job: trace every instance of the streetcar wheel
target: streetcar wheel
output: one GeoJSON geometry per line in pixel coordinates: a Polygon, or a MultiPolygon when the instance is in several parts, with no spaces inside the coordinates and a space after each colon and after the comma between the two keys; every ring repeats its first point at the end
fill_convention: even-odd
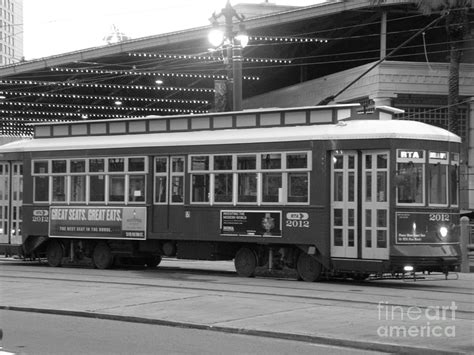
{"type": "Polygon", "coordinates": [[[99,269],[107,269],[111,267],[113,263],[114,259],[110,247],[104,242],[99,242],[95,247],[93,253],[92,260],[95,267],[99,269]]]}
{"type": "Polygon", "coordinates": [[[236,254],[234,261],[235,268],[238,275],[244,277],[252,277],[255,275],[255,271],[257,264],[257,259],[255,253],[251,249],[247,248],[240,248],[236,254]]]}
{"type": "Polygon", "coordinates": [[[63,257],[64,257],[64,251],[63,246],[61,242],[57,240],[50,240],[48,244],[46,253],[47,259],[48,264],[53,267],[57,267],[61,266],[63,257]]]}
{"type": "Polygon", "coordinates": [[[147,267],[156,267],[161,263],[162,259],[162,257],[158,255],[156,256],[151,256],[146,259],[146,263],[147,267]]]}
{"type": "Polygon", "coordinates": [[[352,276],[352,279],[356,281],[363,281],[369,278],[370,274],[356,274],[352,276]]]}
{"type": "Polygon", "coordinates": [[[313,282],[319,280],[321,276],[322,270],[322,265],[306,253],[301,253],[298,258],[297,265],[297,270],[299,278],[305,281],[309,282],[313,282]]]}

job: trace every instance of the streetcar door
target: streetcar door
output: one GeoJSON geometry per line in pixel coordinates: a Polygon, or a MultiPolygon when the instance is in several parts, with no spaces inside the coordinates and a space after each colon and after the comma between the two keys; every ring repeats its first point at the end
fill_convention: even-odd
{"type": "Polygon", "coordinates": [[[388,221],[389,215],[389,192],[388,188],[389,184],[389,175],[388,171],[389,163],[389,152],[364,152],[362,155],[362,252],[362,258],[369,259],[389,259],[388,237],[389,233],[389,225],[388,221]]]}
{"type": "Polygon", "coordinates": [[[23,195],[23,182],[22,171],[23,165],[19,162],[15,162],[11,164],[7,163],[0,163],[0,244],[20,245],[22,242],[21,232],[22,224],[22,212],[21,208],[23,195]]]}
{"type": "Polygon", "coordinates": [[[154,158],[154,197],[153,220],[153,232],[160,233],[181,233],[183,224],[184,212],[184,186],[185,156],[158,156],[154,158]]]}
{"type": "Polygon", "coordinates": [[[0,244],[9,244],[9,239],[8,230],[9,230],[10,200],[9,202],[10,196],[9,192],[10,190],[10,180],[9,163],[0,163],[0,244]]]}
{"type": "Polygon", "coordinates": [[[357,193],[357,152],[353,151],[333,151],[331,158],[332,163],[331,178],[331,257],[357,258],[358,253],[357,246],[357,202],[358,198],[357,193]]]}

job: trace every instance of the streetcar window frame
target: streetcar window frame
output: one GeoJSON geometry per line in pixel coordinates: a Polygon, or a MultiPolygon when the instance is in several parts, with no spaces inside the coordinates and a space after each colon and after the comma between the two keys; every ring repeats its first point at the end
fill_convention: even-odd
{"type": "Polygon", "coordinates": [[[33,190],[33,203],[40,203],[73,205],[122,204],[146,204],[148,164],[148,156],[106,156],[86,158],[80,157],[49,159],[35,159],[31,161],[32,166],[33,190]],[[111,194],[111,179],[120,177],[124,176],[123,191],[123,198],[118,201],[112,201],[111,194]],[[47,191],[44,199],[37,199],[37,179],[47,178],[47,191]],[[90,194],[94,191],[91,187],[95,179],[103,182],[103,193],[96,199],[90,194]],[[81,193],[82,197],[78,199],[74,197],[74,188],[73,184],[76,179],[82,180],[85,184],[81,193]],[[75,162],[84,162],[78,172],[73,167],[75,162]],[[133,185],[137,187],[132,191],[131,180],[139,180],[138,184],[133,185]],[[110,168],[112,162],[118,163],[117,168],[110,168]]]}
{"type": "Polygon", "coordinates": [[[428,205],[435,207],[447,207],[449,204],[449,170],[448,172],[449,160],[448,162],[449,157],[448,152],[442,151],[429,151],[428,161],[427,168],[427,176],[426,180],[428,191],[428,205]],[[440,182],[441,186],[437,186],[435,193],[433,195],[434,189],[432,177],[439,177],[436,179],[440,182]],[[444,196],[444,203],[438,200],[434,200],[434,198],[442,198],[443,194],[444,196]],[[444,194],[441,192],[444,190],[444,194]]]}
{"type": "Polygon", "coordinates": [[[312,169],[312,151],[270,151],[266,152],[225,153],[219,154],[193,154],[188,156],[188,162],[190,178],[190,203],[197,205],[257,205],[310,205],[310,173],[312,169]],[[299,177],[300,181],[303,175],[305,196],[290,196],[291,190],[290,183],[299,177]],[[289,166],[289,158],[295,156],[303,156],[304,165],[300,164],[294,167],[289,166]],[[223,190],[217,185],[222,180],[226,182],[223,194],[218,194],[217,190],[223,190]],[[226,157],[228,161],[224,169],[221,163],[216,163],[220,157],[226,157]],[[205,166],[196,164],[196,159],[204,159],[210,163],[205,166]],[[269,156],[273,163],[265,162],[269,156]],[[272,191],[272,193],[265,195],[265,191],[272,191]],[[196,188],[201,189],[198,196],[196,188]],[[225,201],[217,197],[223,196],[225,201]]]}
{"type": "Polygon", "coordinates": [[[396,154],[396,176],[395,180],[396,186],[396,204],[399,206],[426,206],[426,150],[421,150],[397,149],[396,154]],[[404,173],[402,175],[400,164],[411,164],[415,168],[421,168],[421,202],[400,202],[400,187],[404,185],[404,181],[408,176],[404,173]],[[408,154],[402,154],[405,152],[415,152],[419,155],[408,154]]]}
{"type": "Polygon", "coordinates": [[[460,157],[459,153],[450,153],[450,163],[448,167],[448,192],[449,202],[452,207],[458,207],[460,202],[459,201],[460,197],[459,195],[460,163],[460,157]],[[454,171],[455,176],[452,175],[454,171]],[[454,191],[454,196],[453,194],[454,191]]]}

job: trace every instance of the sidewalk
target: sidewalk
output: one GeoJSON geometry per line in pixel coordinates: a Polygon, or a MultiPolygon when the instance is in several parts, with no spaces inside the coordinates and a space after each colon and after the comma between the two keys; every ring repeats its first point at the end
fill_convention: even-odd
{"type": "MultiPolygon", "coordinates": [[[[20,282],[13,277],[1,277],[0,309],[5,309],[70,315],[174,326],[289,339],[397,353],[443,353],[474,353],[473,338],[473,313],[460,307],[454,315],[447,307],[452,304],[448,292],[445,300],[436,300],[436,306],[446,307],[445,317],[437,316],[434,307],[429,314],[423,309],[413,309],[410,315],[406,307],[398,309],[394,318],[390,311],[392,301],[378,305],[355,300],[355,302],[325,298],[294,301],[269,294],[256,295],[249,292],[236,294],[194,287],[193,280],[181,284],[180,288],[167,285],[173,281],[176,286],[176,280],[155,279],[156,284],[152,288],[128,284],[120,284],[105,280],[96,287],[80,282],[29,278],[20,282]]],[[[460,274],[459,280],[448,282],[456,283],[467,289],[474,284],[474,274],[460,274]]],[[[384,298],[378,295],[379,300],[384,298]]]]}

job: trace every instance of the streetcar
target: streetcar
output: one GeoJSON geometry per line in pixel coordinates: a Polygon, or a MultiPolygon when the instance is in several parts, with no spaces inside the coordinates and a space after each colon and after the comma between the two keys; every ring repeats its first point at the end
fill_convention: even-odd
{"type": "Polygon", "coordinates": [[[55,267],[74,261],[89,260],[94,267],[101,269],[111,268],[117,260],[130,260],[156,267],[164,257],[200,260],[233,260],[238,276],[253,277],[257,268],[295,270],[300,280],[313,281],[326,277],[345,275],[354,279],[419,272],[455,272],[460,264],[459,227],[459,164],[460,138],[446,130],[415,121],[393,119],[401,110],[389,107],[378,107],[371,113],[360,113],[359,104],[344,104],[280,109],[275,108],[176,116],[150,117],[34,124],[34,138],[0,145],[0,244],[3,250],[17,248],[26,256],[45,257],[49,265],[55,267]]]}

